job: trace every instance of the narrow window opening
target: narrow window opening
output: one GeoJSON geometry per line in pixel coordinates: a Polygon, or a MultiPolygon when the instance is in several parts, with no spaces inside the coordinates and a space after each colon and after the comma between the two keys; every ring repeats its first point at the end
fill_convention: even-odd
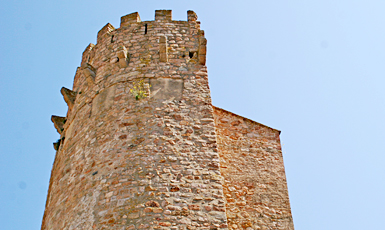
{"type": "Polygon", "coordinates": [[[189,57],[192,58],[193,58],[194,54],[195,53],[190,51],[189,53],[189,57]]]}
{"type": "Polygon", "coordinates": [[[144,34],[147,34],[147,24],[145,24],[145,30],[144,34]]]}
{"type": "Polygon", "coordinates": [[[112,35],[111,38],[111,43],[115,42],[114,41],[114,35],[112,35]]]}

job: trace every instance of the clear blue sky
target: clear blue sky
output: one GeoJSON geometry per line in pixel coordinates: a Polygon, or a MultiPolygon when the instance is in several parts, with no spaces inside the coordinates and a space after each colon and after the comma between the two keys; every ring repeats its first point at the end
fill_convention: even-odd
{"type": "Polygon", "coordinates": [[[320,0],[264,1],[258,0],[236,1],[144,1],[65,1],[16,0],[0,2],[0,204],[0,229],[40,229],[50,174],[55,153],[52,145],[59,137],[50,120],[51,115],[65,115],[67,108],[59,90],[63,86],[71,88],[75,72],[80,63],[82,52],[90,42],[95,43],[97,32],[108,22],[118,28],[121,16],[138,11],[143,20],[153,20],[155,9],[172,9],[174,20],[186,20],[186,11],[191,9],[197,13],[208,40],[208,52],[207,63],[213,103],[217,106],[280,130],[293,217],[296,230],[360,230],[364,229],[377,230],[384,229],[383,221],[385,214],[385,156],[384,152],[385,108],[385,15],[385,1],[357,0],[320,0]]]}

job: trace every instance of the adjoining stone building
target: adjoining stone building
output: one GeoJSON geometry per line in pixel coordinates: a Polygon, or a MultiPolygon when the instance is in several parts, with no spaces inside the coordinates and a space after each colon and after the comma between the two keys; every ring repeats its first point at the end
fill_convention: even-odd
{"type": "Polygon", "coordinates": [[[42,229],[216,229],[294,229],[290,207],[279,135],[279,131],[219,108],[212,106],[206,65],[206,39],[194,12],[188,11],[188,21],[172,21],[171,10],[156,10],[155,21],[141,21],[138,12],[121,17],[120,29],[108,24],[98,32],[96,45],[90,44],[83,53],[81,64],[76,73],[72,90],[63,87],[61,91],[68,106],[68,111],[65,117],[52,116],[52,120],[60,136],[60,140],[53,145],[57,151],[51,175],[42,229]]]}

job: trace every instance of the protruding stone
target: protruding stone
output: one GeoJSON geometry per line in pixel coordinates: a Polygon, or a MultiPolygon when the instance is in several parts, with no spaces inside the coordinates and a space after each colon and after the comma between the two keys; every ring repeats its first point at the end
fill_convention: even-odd
{"type": "Polygon", "coordinates": [[[52,115],[51,120],[53,122],[56,129],[59,134],[63,134],[62,133],[64,129],[63,127],[66,119],[67,118],[63,117],[52,115]]]}
{"type": "Polygon", "coordinates": [[[72,109],[76,98],[76,92],[75,92],[64,87],[61,88],[61,93],[70,110],[72,109]]]}
{"type": "Polygon", "coordinates": [[[127,50],[125,46],[121,46],[120,48],[119,46],[119,51],[117,53],[118,59],[118,63],[120,68],[124,68],[128,66],[128,54],[127,50]]]}
{"type": "Polygon", "coordinates": [[[116,29],[109,23],[108,23],[98,32],[97,39],[97,43],[99,43],[107,36],[109,36],[112,31],[116,29]]]}
{"type": "Polygon", "coordinates": [[[204,65],[205,65],[206,61],[207,44],[207,39],[202,36],[201,36],[199,40],[199,46],[198,55],[199,53],[198,60],[199,64],[204,65]]]}
{"type": "Polygon", "coordinates": [[[82,57],[82,62],[81,62],[82,64],[87,63],[88,63],[93,60],[94,54],[93,49],[95,45],[91,43],[90,43],[83,52],[82,57]]]}
{"type": "Polygon", "coordinates": [[[88,63],[85,63],[81,68],[82,73],[86,78],[87,82],[92,85],[93,84],[95,83],[96,70],[93,66],[88,63]]]}
{"type": "Polygon", "coordinates": [[[188,12],[187,10],[188,21],[194,22],[192,21],[197,21],[198,18],[196,13],[194,11],[190,10],[188,12]]]}
{"type": "Polygon", "coordinates": [[[134,13],[129,14],[121,17],[121,20],[120,27],[124,27],[130,24],[131,23],[141,22],[140,16],[139,16],[138,12],[134,12],[134,13]]]}
{"type": "Polygon", "coordinates": [[[95,45],[92,43],[90,43],[83,52],[83,54],[84,54],[90,51],[94,48],[95,45]]]}
{"type": "Polygon", "coordinates": [[[201,38],[200,41],[199,52],[198,50],[199,54],[200,55],[206,55],[206,51],[207,39],[205,38],[201,38]]]}
{"type": "Polygon", "coordinates": [[[58,151],[58,150],[60,146],[61,140],[59,139],[58,141],[53,143],[53,146],[56,151],[58,151]]]}
{"type": "Polygon", "coordinates": [[[166,62],[168,61],[168,57],[167,42],[167,37],[165,36],[161,36],[159,39],[159,48],[160,62],[166,62]]]}
{"type": "Polygon", "coordinates": [[[172,19],[172,10],[156,10],[155,13],[155,21],[171,21],[172,19]]]}

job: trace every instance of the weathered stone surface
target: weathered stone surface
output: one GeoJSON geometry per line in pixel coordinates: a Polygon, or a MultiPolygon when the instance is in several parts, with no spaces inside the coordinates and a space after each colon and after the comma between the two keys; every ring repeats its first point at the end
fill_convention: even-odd
{"type": "MultiPolygon", "coordinates": [[[[83,63],[81,67],[78,68],[79,71],[80,69],[81,76],[85,78],[88,83],[88,84],[90,87],[94,85],[95,82],[96,70],[92,65],[87,62],[88,63],[83,63]]],[[[94,56],[94,52],[93,55],[91,56],[94,56]]]]}
{"type": "Polygon", "coordinates": [[[156,99],[162,99],[166,100],[168,99],[179,100],[182,98],[183,88],[183,79],[163,78],[153,78],[155,79],[150,79],[151,91],[151,97],[155,98],[156,99]]]}
{"type": "Polygon", "coordinates": [[[97,39],[97,43],[103,42],[101,41],[107,37],[109,37],[111,33],[115,28],[109,23],[108,23],[98,32],[97,39]]]}
{"type": "Polygon", "coordinates": [[[124,27],[130,25],[130,23],[140,22],[141,20],[139,15],[138,12],[134,12],[134,13],[129,14],[121,17],[121,22],[120,27],[124,27]]]}
{"type": "Polygon", "coordinates": [[[118,63],[120,68],[124,68],[128,66],[128,55],[127,50],[125,46],[120,46],[118,52],[117,51],[118,63]]]}
{"type": "Polygon", "coordinates": [[[167,62],[168,60],[168,54],[167,41],[167,37],[165,36],[161,36],[159,39],[159,48],[160,62],[167,62]]]}
{"type": "Polygon", "coordinates": [[[214,107],[215,125],[216,129],[218,150],[220,157],[221,172],[224,179],[223,187],[226,200],[226,210],[229,229],[245,229],[249,227],[252,229],[276,229],[289,230],[294,229],[290,207],[282,154],[279,136],[280,131],[268,127],[219,108],[214,107]]]}
{"type": "Polygon", "coordinates": [[[52,115],[51,118],[51,120],[54,124],[54,126],[59,134],[63,134],[62,133],[64,129],[64,126],[66,119],[67,118],[63,117],[52,115]]]}
{"type": "Polygon", "coordinates": [[[188,21],[196,21],[198,17],[197,18],[197,14],[193,11],[189,10],[188,12],[187,10],[188,17],[188,21]]]}
{"type": "Polygon", "coordinates": [[[172,11],[170,10],[156,10],[155,13],[155,21],[171,21],[172,19],[172,11]]]}
{"type": "Polygon", "coordinates": [[[206,51],[207,39],[202,36],[204,35],[200,36],[199,45],[199,52],[198,50],[199,56],[199,64],[205,65],[206,61],[206,51]]]}
{"type": "Polygon", "coordinates": [[[76,92],[75,92],[64,87],[61,88],[61,93],[63,96],[63,97],[69,108],[69,110],[71,110],[74,104],[76,97],[76,92]]]}
{"type": "Polygon", "coordinates": [[[291,217],[279,140],[279,132],[262,125],[241,119],[235,115],[212,106],[205,60],[207,42],[194,12],[188,11],[188,21],[172,21],[170,10],[156,11],[156,21],[141,21],[137,13],[122,17],[121,27],[116,29],[108,24],[98,32],[97,45],[90,44],[83,53],[82,62],[76,73],[72,91],[77,93],[69,109],[62,127],[57,127],[62,133],[51,176],[42,229],[292,229],[291,217]],[[149,96],[138,99],[133,90],[137,81],[143,81],[143,90],[149,96]]]}

